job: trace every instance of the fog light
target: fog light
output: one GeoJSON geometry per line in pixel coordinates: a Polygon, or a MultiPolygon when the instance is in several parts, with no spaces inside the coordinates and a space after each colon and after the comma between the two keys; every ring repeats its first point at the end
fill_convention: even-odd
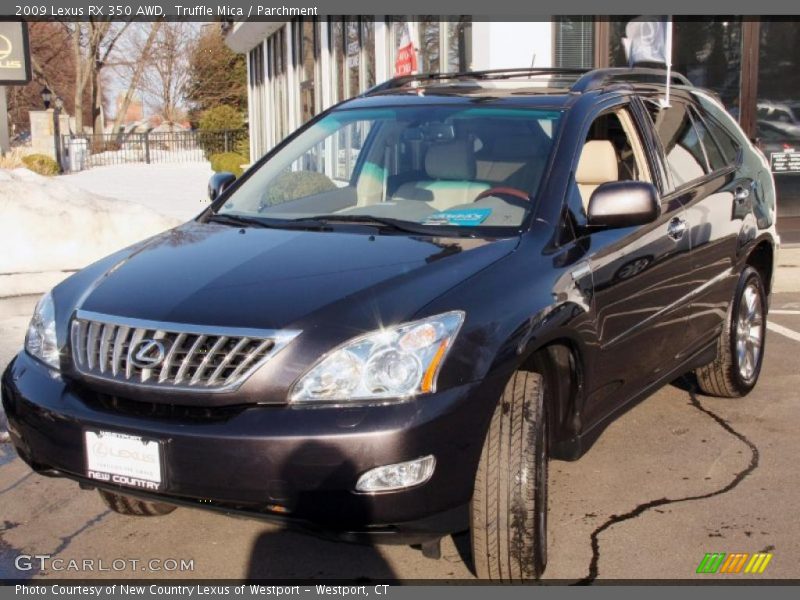
{"type": "Polygon", "coordinates": [[[435,458],[431,455],[410,461],[374,468],[360,476],[356,485],[356,490],[362,492],[375,492],[395,490],[411,487],[424,483],[432,476],[435,466],[435,458]]]}

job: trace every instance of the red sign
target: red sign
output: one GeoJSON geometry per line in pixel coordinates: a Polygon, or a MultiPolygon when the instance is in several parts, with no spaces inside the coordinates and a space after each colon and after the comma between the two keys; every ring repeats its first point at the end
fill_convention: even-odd
{"type": "Polygon", "coordinates": [[[395,76],[409,75],[417,73],[418,67],[416,51],[411,41],[407,24],[401,38],[400,45],[397,51],[395,66],[395,76]]]}

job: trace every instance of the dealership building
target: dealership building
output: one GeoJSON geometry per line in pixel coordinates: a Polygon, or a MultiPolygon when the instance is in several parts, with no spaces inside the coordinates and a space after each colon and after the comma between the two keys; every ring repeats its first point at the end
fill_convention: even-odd
{"type": "MultiPolygon", "coordinates": [[[[474,20],[470,17],[371,17],[298,19],[282,22],[235,22],[227,29],[227,43],[234,50],[247,55],[249,100],[248,115],[252,159],[262,155],[314,115],[412,67],[418,72],[449,72],[516,67],[561,67],[590,68],[628,65],[623,43],[628,20],[586,17],[567,17],[541,21],[505,22],[474,20]],[[407,52],[409,41],[414,51],[411,64],[407,52]]],[[[800,243],[800,22],[722,16],[711,19],[676,19],[672,24],[672,67],[687,76],[695,85],[713,90],[767,155],[778,185],[778,227],[785,243],[800,243]]]]}

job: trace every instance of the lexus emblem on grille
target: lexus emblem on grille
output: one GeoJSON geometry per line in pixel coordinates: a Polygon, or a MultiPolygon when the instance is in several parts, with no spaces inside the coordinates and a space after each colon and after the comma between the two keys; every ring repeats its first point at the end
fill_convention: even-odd
{"type": "Polygon", "coordinates": [[[138,368],[147,369],[151,369],[160,365],[165,357],[165,348],[162,342],[152,339],[144,339],[135,344],[131,349],[129,353],[129,359],[132,364],[138,368]]]}

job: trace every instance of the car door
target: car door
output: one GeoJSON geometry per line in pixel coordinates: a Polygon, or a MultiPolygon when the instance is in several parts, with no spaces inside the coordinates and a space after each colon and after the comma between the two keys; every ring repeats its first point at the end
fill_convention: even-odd
{"type": "MultiPolygon", "coordinates": [[[[685,211],[679,198],[667,196],[662,203],[660,216],[653,222],[641,226],[593,231],[588,229],[589,247],[588,265],[592,273],[594,290],[593,301],[597,345],[587,366],[587,392],[585,412],[588,422],[604,417],[670,371],[686,350],[688,339],[686,335],[687,307],[684,301],[691,286],[691,264],[689,239],[685,211]]],[[[641,130],[645,123],[632,105],[626,104],[597,115],[587,133],[586,142],[575,170],[575,181],[585,206],[588,202],[586,183],[603,184],[603,173],[588,173],[581,167],[588,148],[612,142],[619,162],[617,180],[631,179],[649,181],[662,185],[660,181],[654,181],[659,172],[657,160],[651,153],[651,145],[642,141],[641,130]]],[[[602,157],[596,156],[593,161],[597,164],[602,157]]]]}
{"type": "Polygon", "coordinates": [[[733,267],[740,233],[748,214],[753,221],[751,195],[755,181],[745,173],[737,171],[734,147],[715,140],[723,131],[712,132],[718,125],[702,116],[688,97],[674,97],[670,107],[664,108],[647,103],[664,151],[665,159],[676,189],[674,193],[685,207],[689,231],[694,279],[689,303],[687,332],[690,337],[690,350],[699,349],[715,338],[724,322],[736,280],[733,267]]]}

